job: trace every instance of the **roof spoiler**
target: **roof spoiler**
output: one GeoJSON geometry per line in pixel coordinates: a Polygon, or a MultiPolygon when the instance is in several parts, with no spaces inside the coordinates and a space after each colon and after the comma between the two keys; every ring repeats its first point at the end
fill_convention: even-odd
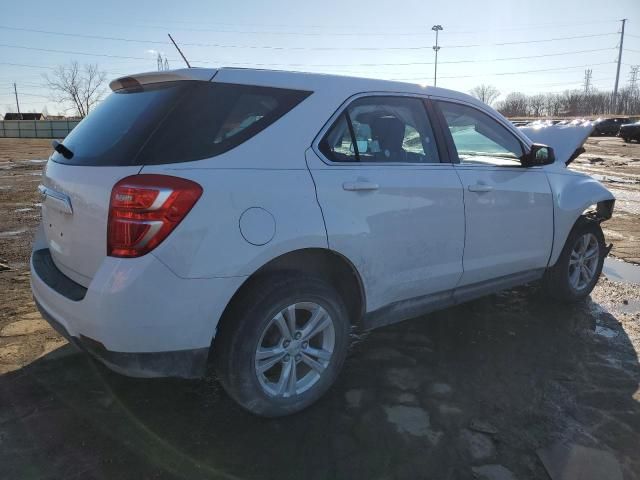
{"type": "Polygon", "coordinates": [[[183,69],[141,73],[118,78],[109,83],[109,87],[113,91],[150,84],[157,83],[194,80],[201,81],[211,81],[217,72],[217,69],[195,68],[183,69]]]}

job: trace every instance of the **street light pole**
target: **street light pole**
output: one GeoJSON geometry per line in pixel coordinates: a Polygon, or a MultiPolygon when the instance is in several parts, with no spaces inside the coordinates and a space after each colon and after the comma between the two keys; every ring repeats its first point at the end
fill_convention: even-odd
{"type": "Polygon", "coordinates": [[[440,25],[433,25],[432,30],[436,32],[436,37],[435,46],[432,47],[435,52],[434,77],[434,86],[437,86],[437,68],[438,56],[438,52],[440,48],[438,44],[438,35],[439,31],[443,30],[443,27],[440,25]]]}

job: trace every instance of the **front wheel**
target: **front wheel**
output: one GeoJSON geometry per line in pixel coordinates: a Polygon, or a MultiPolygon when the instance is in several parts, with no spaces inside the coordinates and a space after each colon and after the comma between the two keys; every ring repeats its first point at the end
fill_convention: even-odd
{"type": "Polygon", "coordinates": [[[350,321],[344,302],[332,287],[321,279],[293,273],[285,276],[269,276],[257,282],[236,302],[215,340],[214,351],[218,376],[228,394],[244,408],[257,415],[273,417],[294,413],[309,406],[324,394],[335,381],[346,357],[349,338],[350,321]]]}
{"type": "Polygon", "coordinates": [[[574,302],[586,298],[591,292],[595,286],[601,273],[606,251],[604,235],[600,226],[597,222],[581,219],[574,227],[568,237],[557,263],[546,272],[544,280],[544,287],[548,294],[561,301],[574,302]]]}

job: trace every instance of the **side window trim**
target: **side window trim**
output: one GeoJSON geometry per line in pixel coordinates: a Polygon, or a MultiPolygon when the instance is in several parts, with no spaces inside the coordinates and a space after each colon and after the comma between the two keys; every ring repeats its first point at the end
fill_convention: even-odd
{"type": "Polygon", "coordinates": [[[360,163],[360,155],[357,143],[357,139],[355,133],[350,115],[347,108],[343,111],[342,115],[344,115],[349,131],[351,137],[351,141],[354,148],[354,151],[357,163],[360,163]]]}
{"type": "MultiPolygon", "coordinates": [[[[438,121],[445,136],[448,149],[450,149],[452,154],[453,163],[457,164],[461,164],[461,161],[451,133],[443,113],[440,107],[439,103],[449,103],[473,109],[484,115],[496,124],[505,129],[508,133],[514,137],[520,146],[523,157],[529,149],[517,135],[516,135],[508,128],[492,116],[472,105],[452,99],[436,97],[431,97],[434,109],[437,113],[438,121]]],[[[501,168],[521,168],[516,166],[496,165],[492,165],[492,167],[501,168]]]]}
{"type": "Polygon", "coordinates": [[[327,121],[320,130],[313,141],[311,147],[324,163],[332,166],[351,167],[355,164],[370,166],[387,166],[406,167],[427,166],[432,167],[442,165],[451,165],[458,156],[452,156],[446,147],[447,137],[442,134],[440,122],[437,116],[438,112],[435,107],[428,108],[430,97],[407,93],[387,92],[367,92],[353,95],[345,100],[327,121]],[[413,99],[419,102],[425,110],[425,114],[433,132],[440,161],[435,163],[389,162],[361,162],[351,119],[348,113],[349,106],[357,100],[378,97],[401,97],[413,99]],[[357,160],[353,162],[339,162],[331,160],[322,152],[320,145],[327,134],[344,114],[347,121],[350,135],[357,160]]]}
{"type": "Polygon", "coordinates": [[[450,135],[447,136],[448,130],[446,127],[446,123],[440,109],[435,106],[431,98],[421,98],[422,102],[425,108],[433,129],[437,147],[442,164],[448,164],[459,163],[458,155],[450,135]]]}

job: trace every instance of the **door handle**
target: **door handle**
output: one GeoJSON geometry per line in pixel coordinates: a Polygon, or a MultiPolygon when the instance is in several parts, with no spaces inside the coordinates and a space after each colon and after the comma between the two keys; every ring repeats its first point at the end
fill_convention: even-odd
{"type": "Polygon", "coordinates": [[[476,184],[472,185],[468,185],[468,190],[471,192],[475,192],[479,193],[490,192],[494,190],[493,186],[484,184],[476,184]]]}
{"type": "Polygon", "coordinates": [[[358,181],[354,182],[343,182],[343,189],[347,191],[373,191],[379,189],[379,185],[376,183],[364,181],[358,181]]]}

